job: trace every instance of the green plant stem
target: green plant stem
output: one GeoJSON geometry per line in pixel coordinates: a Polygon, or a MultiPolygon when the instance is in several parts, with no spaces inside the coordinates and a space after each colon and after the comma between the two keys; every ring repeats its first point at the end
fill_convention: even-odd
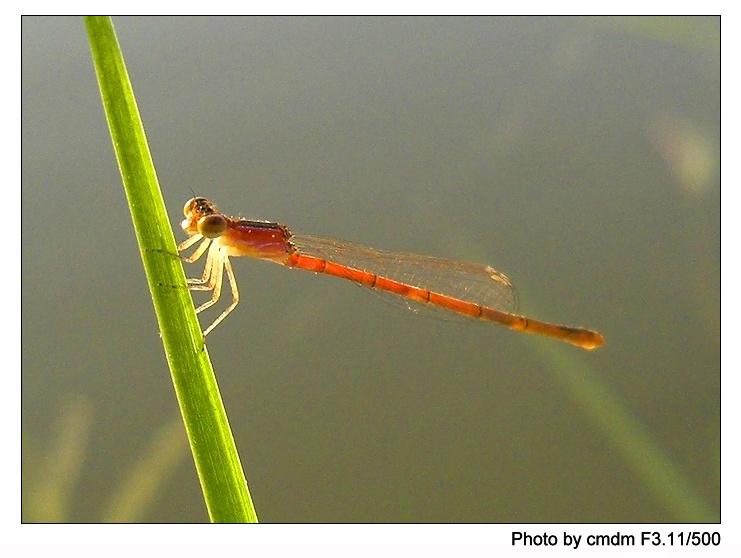
{"type": "Polygon", "coordinates": [[[105,112],[154,306],[169,367],[210,519],[214,522],[255,522],[257,518],[250,496],[215,378],[196,317],[181,263],[176,256],[176,245],[159,187],[132,89],[110,17],[84,17],[105,112]]]}

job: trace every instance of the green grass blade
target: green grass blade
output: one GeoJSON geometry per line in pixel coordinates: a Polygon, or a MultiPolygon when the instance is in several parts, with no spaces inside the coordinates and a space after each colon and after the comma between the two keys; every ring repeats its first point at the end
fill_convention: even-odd
{"type": "MultiPolygon", "coordinates": [[[[585,353],[551,340],[545,341],[529,336],[522,336],[524,340],[537,351],[542,361],[588,419],[608,437],[620,457],[632,468],[636,476],[673,517],[675,521],[690,523],[713,523],[719,521],[720,513],[693,486],[680,469],[661,448],[644,425],[634,416],[621,399],[602,378],[598,370],[586,363],[599,351],[609,350],[611,339],[606,334],[606,347],[598,349],[593,353],[585,353]]],[[[454,240],[461,243],[453,248],[462,253],[476,245],[474,240],[458,233],[454,240]]],[[[533,308],[539,307],[533,296],[527,296],[532,315],[548,315],[544,312],[532,312],[533,308]]],[[[471,259],[486,261],[485,253],[470,254],[471,259]]]]}
{"type": "Polygon", "coordinates": [[[185,281],[182,265],[178,259],[162,252],[176,254],[176,245],[159,187],[132,89],[110,17],[85,17],[85,22],[105,112],[125,190],[171,374],[210,519],[215,522],[244,522],[257,520],[223,405],[185,281]]]}
{"type": "Polygon", "coordinates": [[[609,438],[614,447],[643,483],[674,517],[675,521],[686,523],[713,523],[719,521],[719,511],[713,509],[697,491],[654,440],[646,428],[635,418],[618,397],[601,378],[598,371],[585,363],[585,358],[568,348],[539,343],[534,344],[551,371],[583,411],[609,438]]]}

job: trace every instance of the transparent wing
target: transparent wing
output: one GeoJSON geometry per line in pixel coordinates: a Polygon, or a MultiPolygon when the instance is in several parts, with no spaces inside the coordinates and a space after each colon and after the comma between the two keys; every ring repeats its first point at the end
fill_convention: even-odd
{"type": "Polygon", "coordinates": [[[518,303],[516,292],[506,276],[487,265],[450,260],[428,256],[378,250],[341,241],[306,235],[294,235],[289,239],[299,253],[335,262],[353,268],[358,269],[408,285],[414,286],[451,297],[508,312],[516,311],[518,303]]]}

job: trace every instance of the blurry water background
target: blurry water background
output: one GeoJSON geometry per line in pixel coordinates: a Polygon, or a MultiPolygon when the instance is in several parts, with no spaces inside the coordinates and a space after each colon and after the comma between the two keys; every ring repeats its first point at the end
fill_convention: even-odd
{"type": "MultiPolygon", "coordinates": [[[[234,265],[243,297],[239,307],[207,340],[259,518],[270,522],[649,522],[716,520],[720,504],[720,185],[720,20],[716,18],[118,18],[114,19],[166,202],[177,227],[183,203],[195,193],[211,198],[227,214],[278,221],[297,232],[335,237],[371,246],[488,263],[507,274],[518,289],[522,312],[546,320],[599,329],[607,345],[594,353],[489,325],[414,316],[347,282],[240,259],[234,265]]],[[[22,370],[23,520],[205,522],[207,516],[181,424],[100,101],[83,24],[79,18],[22,18],[22,370]]]]}

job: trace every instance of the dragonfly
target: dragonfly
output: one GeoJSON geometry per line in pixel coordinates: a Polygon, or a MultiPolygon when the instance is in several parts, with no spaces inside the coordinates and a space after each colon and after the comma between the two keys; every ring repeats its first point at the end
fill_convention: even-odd
{"type": "Polygon", "coordinates": [[[219,212],[214,204],[204,197],[194,197],[184,204],[182,230],[190,236],[177,247],[182,261],[193,264],[206,254],[204,270],[201,278],[187,278],[187,288],[196,291],[212,291],[212,297],[195,310],[199,313],[214,305],[220,299],[224,275],[228,278],[232,296],[231,304],[203,331],[204,338],[231,313],[239,302],[239,294],[230,257],[248,257],[269,261],[288,267],[341,278],[375,290],[390,293],[406,301],[427,305],[473,319],[497,324],[516,331],[541,335],[566,342],[583,349],[592,350],[604,344],[603,336],[598,331],[545,322],[513,313],[517,300],[515,290],[507,277],[490,266],[427,256],[379,250],[333,239],[291,233],[286,226],[279,223],[230,217],[219,212]],[[201,242],[189,257],[183,252],[201,242]]]}

